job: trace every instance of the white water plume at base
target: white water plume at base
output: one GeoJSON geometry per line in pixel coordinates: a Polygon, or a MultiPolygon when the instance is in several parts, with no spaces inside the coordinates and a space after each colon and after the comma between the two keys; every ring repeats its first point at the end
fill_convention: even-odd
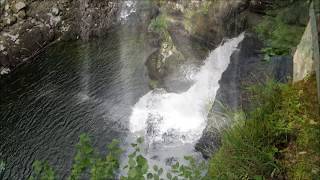
{"type": "MultiPolygon", "coordinates": [[[[178,162],[186,164],[185,156],[191,156],[198,160],[202,159],[201,154],[194,149],[195,144],[200,138],[206,126],[208,113],[209,113],[211,106],[215,99],[217,91],[219,88],[219,81],[223,73],[227,68],[230,62],[231,55],[236,51],[239,44],[244,38],[244,33],[237,37],[226,41],[209,54],[205,61],[204,65],[196,72],[190,72],[193,76],[194,83],[186,92],[180,93],[169,93],[162,89],[156,89],[149,92],[139,99],[139,100],[134,106],[129,121],[129,127],[130,133],[124,143],[122,148],[127,150],[123,155],[121,161],[121,167],[124,167],[128,161],[128,157],[134,150],[129,144],[134,143],[138,137],[143,137],[145,141],[141,146],[141,154],[148,159],[149,166],[157,165],[163,168],[165,172],[169,172],[170,166],[178,162]]],[[[126,175],[126,170],[121,170],[119,175],[126,175]]],[[[221,118],[221,124],[226,122],[221,118]]],[[[215,122],[219,124],[219,118],[215,122]]]]}
{"type": "Polygon", "coordinates": [[[169,93],[162,89],[156,89],[143,96],[134,106],[130,119],[130,131],[135,134],[145,137],[147,144],[161,143],[169,146],[178,143],[192,143],[198,140],[201,136],[202,132],[206,125],[207,117],[211,106],[215,99],[216,94],[219,87],[219,81],[223,73],[227,68],[230,62],[230,58],[232,54],[237,48],[238,44],[243,40],[245,34],[242,34],[237,37],[226,41],[209,54],[205,61],[205,63],[195,75],[195,83],[185,92],[179,94],[175,93],[169,93]]]}

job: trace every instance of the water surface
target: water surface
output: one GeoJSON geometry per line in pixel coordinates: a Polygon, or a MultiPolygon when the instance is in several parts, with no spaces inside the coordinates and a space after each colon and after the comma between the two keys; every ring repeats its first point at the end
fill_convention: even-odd
{"type": "Polygon", "coordinates": [[[153,50],[144,39],[146,35],[131,28],[121,28],[113,31],[107,37],[87,43],[77,42],[60,43],[52,47],[31,62],[19,67],[5,79],[1,79],[0,90],[0,153],[0,159],[7,161],[5,178],[12,179],[22,179],[30,175],[32,162],[37,159],[46,160],[57,169],[63,178],[68,174],[75,151],[74,147],[81,133],[87,133],[91,136],[94,143],[100,150],[104,150],[106,145],[111,139],[124,137],[128,129],[128,118],[131,112],[131,108],[138,100],[144,94],[149,90],[147,73],[144,63],[153,50]]]}

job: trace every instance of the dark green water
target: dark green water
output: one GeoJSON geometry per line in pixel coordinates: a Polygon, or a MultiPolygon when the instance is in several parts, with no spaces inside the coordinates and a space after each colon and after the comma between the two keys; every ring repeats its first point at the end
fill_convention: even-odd
{"type": "Polygon", "coordinates": [[[147,45],[144,34],[131,28],[131,30],[118,29],[110,33],[107,37],[87,43],[60,43],[52,47],[31,62],[21,66],[6,78],[1,80],[0,87],[0,158],[7,162],[4,179],[23,179],[31,175],[31,168],[33,160],[47,160],[58,172],[61,178],[65,178],[70,169],[75,150],[75,146],[81,133],[88,133],[92,138],[96,147],[103,151],[107,143],[112,139],[125,137],[128,127],[128,119],[131,112],[131,108],[148,90],[148,79],[145,64],[146,59],[153,50],[147,45]]]}

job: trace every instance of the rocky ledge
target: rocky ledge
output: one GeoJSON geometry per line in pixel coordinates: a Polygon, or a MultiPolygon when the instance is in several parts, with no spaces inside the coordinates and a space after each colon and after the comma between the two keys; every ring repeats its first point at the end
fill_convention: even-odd
{"type": "Polygon", "coordinates": [[[45,47],[58,40],[80,39],[87,40],[92,37],[99,36],[103,36],[108,30],[112,26],[116,23],[121,4],[121,0],[106,0],[102,1],[98,0],[0,0],[0,75],[8,73],[19,64],[31,58],[37,54],[45,47]]]}

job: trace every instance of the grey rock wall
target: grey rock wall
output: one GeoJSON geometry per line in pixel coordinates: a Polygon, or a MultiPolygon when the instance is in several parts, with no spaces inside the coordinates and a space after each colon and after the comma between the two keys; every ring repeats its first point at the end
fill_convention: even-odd
{"type": "Polygon", "coordinates": [[[19,64],[28,60],[38,53],[49,44],[58,40],[64,40],[77,39],[88,40],[93,37],[97,37],[105,35],[110,28],[117,23],[117,18],[121,5],[121,0],[106,0],[102,1],[98,0],[44,0],[40,1],[36,0],[1,0],[0,13],[0,75],[8,73],[19,64]]]}

